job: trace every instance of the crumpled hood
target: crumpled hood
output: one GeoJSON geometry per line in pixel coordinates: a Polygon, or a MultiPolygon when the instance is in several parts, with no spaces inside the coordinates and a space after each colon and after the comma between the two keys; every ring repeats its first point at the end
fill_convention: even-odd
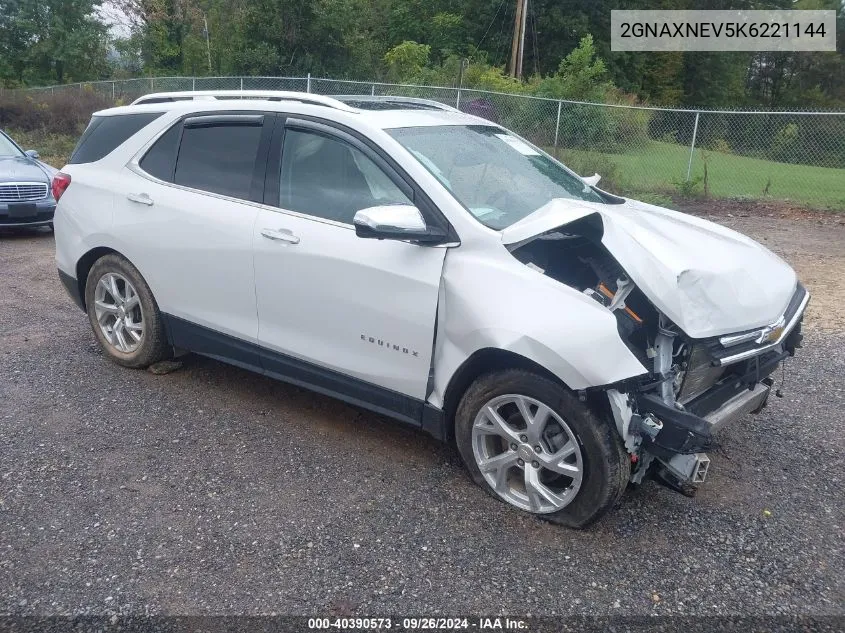
{"type": "Polygon", "coordinates": [[[0,182],[45,182],[49,184],[51,176],[46,169],[41,166],[40,162],[26,157],[16,157],[0,156],[0,182]]]}
{"type": "Polygon", "coordinates": [[[507,245],[522,243],[588,215],[599,214],[603,225],[602,242],[650,301],[692,338],[703,338],[751,329],[771,324],[783,314],[796,288],[796,274],[789,265],[773,253],[750,238],[714,223],[682,213],[631,200],[619,205],[607,205],[561,199],[555,199],[525,218],[502,231],[502,242],[507,245]]]}

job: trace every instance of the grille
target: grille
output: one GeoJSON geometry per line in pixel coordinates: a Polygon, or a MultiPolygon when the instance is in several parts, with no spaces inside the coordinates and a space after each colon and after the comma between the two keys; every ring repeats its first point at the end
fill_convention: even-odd
{"type": "Polygon", "coordinates": [[[15,202],[39,200],[47,197],[47,185],[44,183],[2,183],[0,186],[0,202],[15,202]]]}
{"type": "Polygon", "coordinates": [[[720,347],[712,349],[714,358],[721,363],[726,365],[755,356],[764,351],[784,341],[787,337],[788,333],[794,329],[800,321],[809,298],[806,289],[799,283],[785,312],[779,320],[767,327],[725,336],[719,338],[720,347]]]}
{"type": "Polygon", "coordinates": [[[695,345],[688,360],[688,367],[684,375],[683,382],[677,397],[678,401],[685,404],[706,391],[716,383],[725,371],[726,367],[718,366],[712,366],[709,353],[706,347],[702,345],[695,345]]]}

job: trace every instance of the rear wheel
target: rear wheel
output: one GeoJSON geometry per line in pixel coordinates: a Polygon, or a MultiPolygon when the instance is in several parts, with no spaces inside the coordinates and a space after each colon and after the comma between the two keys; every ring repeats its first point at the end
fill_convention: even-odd
{"type": "Polygon", "coordinates": [[[166,358],[169,354],[162,318],[151,291],[138,271],[128,260],[117,254],[108,254],[96,261],[88,274],[85,292],[86,308],[92,328],[101,346],[111,359],[125,367],[142,368],[166,358]]]}
{"type": "Polygon", "coordinates": [[[466,392],[458,408],[455,425],[457,447],[472,478],[494,496],[519,509],[570,527],[582,528],[597,520],[618,501],[625,489],[630,473],[630,461],[614,428],[598,416],[569,391],[546,377],[523,370],[506,370],[485,375],[477,379],[466,392]]]}

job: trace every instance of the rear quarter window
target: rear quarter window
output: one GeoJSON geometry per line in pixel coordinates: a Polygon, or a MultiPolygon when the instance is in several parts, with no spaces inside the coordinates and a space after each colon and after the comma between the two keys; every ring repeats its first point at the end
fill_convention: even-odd
{"type": "Polygon", "coordinates": [[[134,114],[93,117],[91,121],[77,144],[67,164],[90,163],[101,159],[110,153],[130,137],[164,113],[139,113],[134,114]]]}
{"type": "Polygon", "coordinates": [[[172,182],[175,168],[176,157],[182,129],[182,124],[180,122],[167,130],[152,146],[139,162],[140,169],[163,181],[172,182]]]}

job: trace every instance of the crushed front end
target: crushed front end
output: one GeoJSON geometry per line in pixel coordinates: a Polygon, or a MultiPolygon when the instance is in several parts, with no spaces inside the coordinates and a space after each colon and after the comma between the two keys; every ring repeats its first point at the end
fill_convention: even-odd
{"type": "Polygon", "coordinates": [[[799,283],[786,311],[776,322],[764,327],[706,339],[691,339],[660,313],[652,335],[647,334],[646,355],[652,367],[648,377],[608,390],[608,398],[617,427],[636,463],[632,477],[633,482],[640,482],[653,462],[657,462],[657,475],[671,486],[683,491],[705,481],[710,461],[705,452],[715,446],[714,435],[723,427],[749,413],[758,413],[766,406],[776,369],[802,345],[801,323],[810,295],[799,283]]]}
{"type": "Polygon", "coordinates": [[[598,406],[606,402],[634,465],[632,479],[637,484],[651,471],[664,482],[684,493],[705,480],[710,461],[705,452],[714,448],[716,431],[728,424],[765,408],[776,369],[801,346],[801,321],[810,296],[785,263],[741,236],[715,236],[716,228],[706,235],[718,246],[724,240],[723,259],[734,259],[729,272],[718,272],[725,262],[706,268],[707,257],[692,261],[679,243],[662,258],[635,260],[630,254],[647,242],[671,241],[669,229],[641,235],[632,230],[624,242],[616,230],[612,251],[607,245],[607,225],[616,222],[615,216],[600,217],[596,214],[584,216],[565,225],[510,245],[513,256],[526,265],[596,300],[615,315],[620,338],[648,372],[640,376],[592,390],[598,406]],[[736,282],[731,305],[715,301],[727,278],[742,279],[741,269],[744,264],[759,277],[767,267],[771,274],[768,289],[750,288],[748,280],[736,282]],[[671,321],[663,304],[692,316],[686,324],[671,321]],[[699,333],[707,320],[717,324],[718,335],[690,336],[688,332],[699,333]],[[756,322],[767,324],[731,333],[726,323],[756,322]],[[663,293],[654,293],[655,280],[664,280],[663,293]],[[768,318],[758,318],[768,295],[768,318]],[[740,243],[741,257],[728,247],[740,243]],[[628,269],[637,267],[641,273],[634,277],[628,269]],[[672,287],[670,280],[690,282],[672,287]]]}

